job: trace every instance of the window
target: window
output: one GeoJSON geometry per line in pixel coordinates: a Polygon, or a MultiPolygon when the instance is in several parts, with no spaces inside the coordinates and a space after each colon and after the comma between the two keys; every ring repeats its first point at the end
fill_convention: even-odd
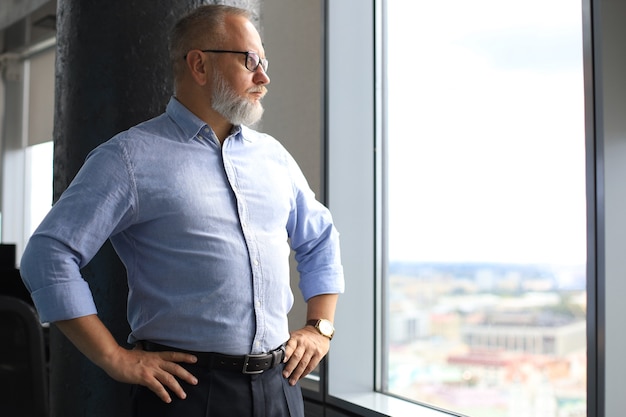
{"type": "Polygon", "coordinates": [[[29,238],[41,222],[51,208],[53,199],[53,192],[52,188],[53,178],[53,142],[49,141],[27,147],[25,151],[26,159],[26,172],[25,179],[27,183],[25,188],[26,194],[25,206],[29,209],[25,216],[25,241],[29,238]]]}
{"type": "MultiPolygon", "coordinates": [[[[590,352],[591,364],[586,364],[586,334],[594,344],[597,321],[585,322],[588,203],[585,186],[595,193],[593,176],[585,176],[585,164],[593,163],[593,136],[585,135],[584,86],[588,92],[587,111],[592,105],[591,83],[582,74],[582,21],[590,37],[588,3],[555,2],[484,2],[436,4],[392,1],[328,2],[328,202],[342,237],[342,250],[348,290],[339,300],[336,335],[329,360],[329,404],[373,416],[372,410],[388,415],[444,416],[447,409],[472,416],[506,413],[506,406],[464,409],[410,392],[418,375],[420,384],[435,374],[455,388],[496,386],[503,381],[503,364],[511,363],[507,356],[547,357],[552,374],[565,373],[579,379],[541,385],[554,394],[570,382],[576,387],[573,397],[551,395],[530,400],[562,415],[586,415],[585,402],[591,401],[591,410],[600,409],[592,387],[587,400],[586,369],[595,382],[600,359],[590,352]],[[415,373],[394,363],[408,364],[402,343],[430,350],[430,357],[419,357],[424,367],[415,373]],[[417,224],[425,230],[437,225],[448,239],[433,234],[413,235],[415,240],[403,246],[401,236],[410,226],[404,219],[418,216],[417,224]],[[398,178],[428,168],[414,183],[403,189],[398,178]],[[380,38],[394,11],[408,18],[403,22],[390,23],[387,39],[380,38]],[[414,273],[417,262],[422,281],[406,289],[408,275],[414,273]],[[491,245],[450,237],[454,235],[489,238],[491,245]],[[448,345],[452,339],[459,351],[435,351],[434,347],[448,345]],[[403,251],[405,247],[419,248],[421,258],[412,258],[403,251]],[[428,367],[426,363],[441,356],[446,368],[428,367]],[[393,103],[394,87],[410,105],[393,103]],[[467,141],[453,145],[460,124],[467,141]],[[433,122],[439,122],[436,138],[425,134],[433,122]],[[468,365],[467,351],[484,353],[468,365]],[[533,95],[532,107],[524,107],[520,99],[533,95]],[[495,37],[502,43],[486,48],[485,41],[495,37]],[[414,109],[399,116],[393,106],[414,109]],[[483,97],[500,104],[494,107],[482,104],[483,97]],[[514,24],[512,17],[526,18],[526,24],[514,24]],[[468,134],[478,129],[484,135],[471,139],[468,134]],[[394,129],[401,131],[400,139],[394,143],[394,129]],[[471,101],[462,89],[470,87],[471,101]],[[393,73],[394,58],[401,66],[393,73]],[[471,22],[468,34],[463,21],[471,22]],[[477,108],[485,114],[470,115],[477,108]],[[505,101],[512,97],[519,100],[510,104],[505,101]],[[464,258],[448,256],[463,252],[464,258]],[[565,116],[554,110],[569,110],[565,116]],[[490,288],[477,294],[476,288],[490,288]]],[[[459,389],[447,398],[468,394],[459,389]]]]}
{"type": "Polygon", "coordinates": [[[586,216],[585,141],[581,2],[560,0],[454,1],[445,2],[388,0],[386,4],[386,120],[386,271],[384,370],[383,389],[387,393],[467,415],[499,417],[578,416],[586,414],[586,216]],[[525,339],[540,340],[540,346],[528,349],[525,339]],[[424,324],[416,326],[418,316],[424,324]]]}
{"type": "Polygon", "coordinates": [[[52,174],[53,146],[52,142],[54,107],[54,86],[55,38],[50,38],[32,46],[17,54],[10,54],[4,64],[6,68],[3,75],[0,99],[4,100],[4,126],[0,140],[2,152],[2,206],[0,210],[2,214],[1,241],[17,245],[16,259],[19,263],[26,242],[52,205],[52,174]]]}

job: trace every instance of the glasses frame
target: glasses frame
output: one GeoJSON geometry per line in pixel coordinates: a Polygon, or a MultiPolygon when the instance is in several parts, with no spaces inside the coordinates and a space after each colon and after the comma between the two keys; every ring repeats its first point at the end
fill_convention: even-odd
{"type": "MultiPolygon", "coordinates": [[[[204,50],[200,50],[201,52],[206,53],[229,53],[242,54],[246,56],[245,63],[245,68],[254,73],[260,65],[263,68],[264,72],[267,72],[268,66],[268,60],[265,58],[261,58],[256,52],[250,51],[245,51],[223,50],[208,49],[204,50]],[[252,54],[257,57],[258,61],[257,65],[253,68],[248,67],[249,58],[252,54]]],[[[182,58],[186,59],[187,55],[182,58]]]]}

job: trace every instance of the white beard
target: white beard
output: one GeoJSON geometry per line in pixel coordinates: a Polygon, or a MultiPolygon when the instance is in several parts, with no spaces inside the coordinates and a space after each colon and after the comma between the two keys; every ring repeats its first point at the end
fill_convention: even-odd
{"type": "MultiPolygon", "coordinates": [[[[213,82],[214,88],[212,98],[212,108],[234,125],[244,125],[248,126],[253,125],[259,121],[263,115],[264,109],[260,101],[252,102],[244,98],[238,96],[237,94],[219,73],[216,70],[213,77],[213,82]]],[[[252,91],[263,87],[252,88],[252,91]]]]}

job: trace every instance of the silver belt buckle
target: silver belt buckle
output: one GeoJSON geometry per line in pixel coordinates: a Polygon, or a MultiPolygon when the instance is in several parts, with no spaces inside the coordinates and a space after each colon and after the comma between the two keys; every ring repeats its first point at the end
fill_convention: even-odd
{"type": "Polygon", "coordinates": [[[269,355],[266,354],[246,354],[244,357],[244,362],[242,372],[244,374],[260,374],[264,372],[264,370],[248,370],[248,367],[250,359],[260,359],[265,357],[269,355]]]}

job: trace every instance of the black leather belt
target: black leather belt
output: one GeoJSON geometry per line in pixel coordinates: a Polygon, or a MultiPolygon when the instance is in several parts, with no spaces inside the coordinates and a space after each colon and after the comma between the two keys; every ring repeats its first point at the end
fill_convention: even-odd
{"type": "Polygon", "coordinates": [[[152,352],[172,351],[192,354],[198,358],[196,364],[211,369],[216,369],[233,371],[245,374],[259,374],[282,363],[285,354],[284,345],[266,354],[251,354],[238,356],[207,352],[197,352],[184,350],[163,345],[148,341],[141,341],[140,344],[144,350],[152,352]]]}

